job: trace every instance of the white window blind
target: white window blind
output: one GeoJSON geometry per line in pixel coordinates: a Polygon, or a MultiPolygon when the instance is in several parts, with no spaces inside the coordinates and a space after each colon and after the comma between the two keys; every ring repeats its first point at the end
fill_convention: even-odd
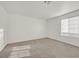
{"type": "Polygon", "coordinates": [[[61,20],[61,34],[71,36],[78,36],[79,32],[79,17],[78,16],[76,17],[70,18],[61,20]]]}
{"type": "Polygon", "coordinates": [[[64,19],[66,20],[62,20],[61,23],[61,32],[63,32],[67,33],[68,31],[68,19],[64,19]]]}

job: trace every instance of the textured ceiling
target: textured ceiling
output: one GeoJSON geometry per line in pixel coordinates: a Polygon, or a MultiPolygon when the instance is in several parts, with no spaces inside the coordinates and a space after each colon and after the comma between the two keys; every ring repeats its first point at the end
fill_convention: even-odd
{"type": "Polygon", "coordinates": [[[74,2],[76,1],[71,2],[73,1],[67,1],[69,2],[65,1],[67,2],[63,1],[54,1],[50,2],[50,3],[46,8],[46,4],[43,3],[43,1],[15,1],[11,2],[13,1],[9,1],[5,2],[7,1],[1,2],[0,0],[0,5],[4,7],[3,8],[8,12],[6,13],[13,14],[19,14],[30,17],[41,19],[46,19],[57,16],[67,13],[74,10],[79,9],[79,2],[78,1],[74,2]]]}

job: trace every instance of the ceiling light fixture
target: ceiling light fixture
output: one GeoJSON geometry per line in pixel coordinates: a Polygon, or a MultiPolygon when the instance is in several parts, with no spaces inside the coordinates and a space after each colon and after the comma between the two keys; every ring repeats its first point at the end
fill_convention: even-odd
{"type": "Polygon", "coordinates": [[[43,2],[46,6],[47,8],[48,6],[51,2],[52,1],[45,1],[43,2]]]}

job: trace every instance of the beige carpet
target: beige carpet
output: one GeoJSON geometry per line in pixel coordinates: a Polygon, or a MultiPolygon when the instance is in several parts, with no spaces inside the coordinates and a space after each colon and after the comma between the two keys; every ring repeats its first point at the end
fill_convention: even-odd
{"type": "Polygon", "coordinates": [[[79,47],[74,46],[72,45],[57,41],[53,39],[45,38],[42,39],[32,40],[18,43],[10,44],[7,46],[5,48],[0,54],[0,58],[79,58],[79,47]]]}
{"type": "Polygon", "coordinates": [[[29,45],[23,45],[25,46],[20,46],[12,47],[12,52],[10,54],[9,58],[14,58],[25,57],[26,56],[27,57],[31,55],[30,52],[31,46],[29,45]]]}

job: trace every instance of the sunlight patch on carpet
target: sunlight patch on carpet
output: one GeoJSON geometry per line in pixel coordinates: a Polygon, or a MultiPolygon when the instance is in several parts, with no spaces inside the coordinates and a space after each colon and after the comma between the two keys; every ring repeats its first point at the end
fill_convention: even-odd
{"type": "Polygon", "coordinates": [[[31,46],[32,45],[23,45],[25,46],[20,46],[12,47],[12,51],[9,57],[9,58],[13,58],[26,57],[31,56],[30,52],[31,46]]]}

